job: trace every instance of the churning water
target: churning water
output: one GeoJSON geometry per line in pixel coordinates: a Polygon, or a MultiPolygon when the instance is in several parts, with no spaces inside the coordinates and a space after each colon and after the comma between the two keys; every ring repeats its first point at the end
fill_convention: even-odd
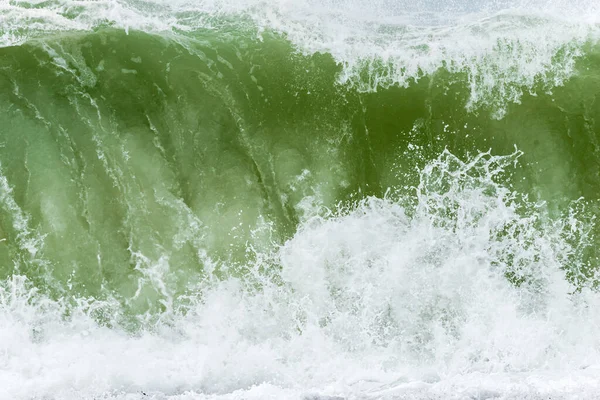
{"type": "Polygon", "coordinates": [[[0,400],[148,399],[600,399],[599,229],[595,222],[600,210],[600,7],[593,1],[374,0],[174,0],[0,0],[0,400]]]}

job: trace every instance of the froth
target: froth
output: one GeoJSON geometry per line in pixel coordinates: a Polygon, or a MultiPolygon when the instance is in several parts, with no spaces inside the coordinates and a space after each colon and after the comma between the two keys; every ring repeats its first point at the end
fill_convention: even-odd
{"type": "Polygon", "coordinates": [[[18,275],[0,285],[0,386],[8,398],[98,398],[140,399],[145,397],[181,399],[332,398],[431,398],[461,393],[471,396],[567,396],[570,392],[591,393],[598,387],[596,376],[600,363],[597,308],[600,298],[581,281],[577,288],[565,278],[566,271],[577,271],[579,259],[568,238],[577,235],[584,243],[587,226],[571,213],[553,223],[546,221],[541,206],[529,202],[497,181],[520,154],[501,157],[483,153],[465,162],[446,152],[422,170],[420,183],[410,198],[368,199],[330,214],[307,218],[295,236],[273,254],[257,254],[241,276],[221,280],[212,278],[191,288],[184,311],[169,310],[135,334],[124,332],[113,320],[98,325],[97,310],[118,310],[119,305],[87,299],[49,300],[18,275]]]}

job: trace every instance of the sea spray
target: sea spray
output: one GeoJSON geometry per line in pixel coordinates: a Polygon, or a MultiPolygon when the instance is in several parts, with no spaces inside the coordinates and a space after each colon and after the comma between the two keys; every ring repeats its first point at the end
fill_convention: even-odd
{"type": "Polygon", "coordinates": [[[598,227],[598,90],[597,5],[584,1],[464,1],[460,2],[260,1],[10,1],[0,4],[0,395],[13,399],[277,399],[594,398],[598,390],[598,227]]]}

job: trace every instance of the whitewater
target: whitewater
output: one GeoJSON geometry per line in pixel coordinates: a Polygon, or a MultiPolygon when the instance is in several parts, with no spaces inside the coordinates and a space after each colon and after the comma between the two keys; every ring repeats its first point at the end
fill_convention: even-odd
{"type": "Polygon", "coordinates": [[[588,0],[373,0],[173,0],[0,0],[0,400],[287,399],[600,399],[600,253],[600,200],[600,5],[588,0]]]}

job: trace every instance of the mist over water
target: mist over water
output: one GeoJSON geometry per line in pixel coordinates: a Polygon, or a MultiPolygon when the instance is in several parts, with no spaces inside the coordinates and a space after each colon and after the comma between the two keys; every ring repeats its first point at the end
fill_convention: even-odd
{"type": "Polygon", "coordinates": [[[598,397],[600,360],[597,215],[599,211],[600,166],[597,94],[600,90],[597,6],[590,1],[246,1],[8,1],[0,4],[0,399],[565,399],[598,397]]]}

